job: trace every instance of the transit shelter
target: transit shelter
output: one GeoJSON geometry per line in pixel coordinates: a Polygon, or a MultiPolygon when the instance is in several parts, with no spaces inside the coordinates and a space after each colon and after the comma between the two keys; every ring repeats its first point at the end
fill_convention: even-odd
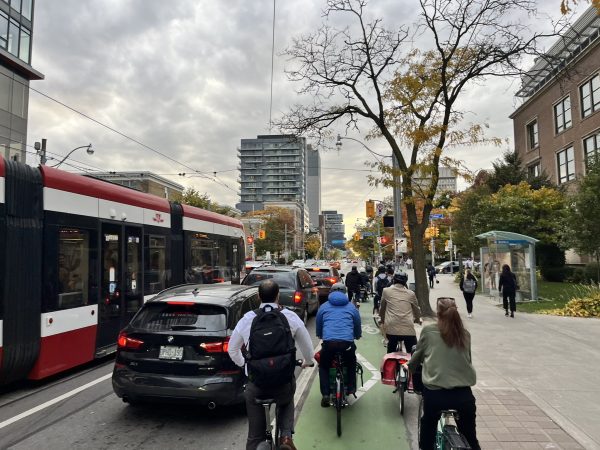
{"type": "Polygon", "coordinates": [[[480,248],[482,283],[482,291],[491,295],[499,295],[498,286],[499,276],[503,265],[507,264],[516,276],[519,287],[517,294],[517,301],[537,300],[538,296],[536,272],[535,244],[538,240],[528,236],[516,233],[504,231],[488,231],[475,237],[486,241],[487,246],[480,248]]]}

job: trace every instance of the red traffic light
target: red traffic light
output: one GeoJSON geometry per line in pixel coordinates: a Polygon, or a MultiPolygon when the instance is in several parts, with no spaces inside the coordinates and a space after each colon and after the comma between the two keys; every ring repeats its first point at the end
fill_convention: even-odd
{"type": "Polygon", "coordinates": [[[253,236],[247,236],[247,243],[249,244],[253,244],[254,240],[253,236]]]}
{"type": "Polygon", "coordinates": [[[382,236],[381,239],[381,243],[383,244],[387,244],[389,239],[388,238],[387,236],[382,236]]]}

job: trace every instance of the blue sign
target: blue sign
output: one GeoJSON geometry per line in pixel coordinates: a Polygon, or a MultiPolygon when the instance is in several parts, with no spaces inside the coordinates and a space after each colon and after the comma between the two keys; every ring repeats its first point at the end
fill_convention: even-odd
{"type": "Polygon", "coordinates": [[[340,239],[342,240],[332,240],[331,243],[333,245],[341,245],[346,243],[345,239],[340,239]]]}
{"type": "Polygon", "coordinates": [[[361,232],[362,236],[365,237],[373,236],[376,234],[373,232],[361,232]]]}
{"type": "Polygon", "coordinates": [[[430,214],[430,220],[435,219],[443,219],[444,217],[444,215],[442,214],[430,214]]]}
{"type": "Polygon", "coordinates": [[[495,243],[498,244],[526,244],[529,242],[525,240],[516,240],[504,239],[502,240],[496,240],[495,243]]]}

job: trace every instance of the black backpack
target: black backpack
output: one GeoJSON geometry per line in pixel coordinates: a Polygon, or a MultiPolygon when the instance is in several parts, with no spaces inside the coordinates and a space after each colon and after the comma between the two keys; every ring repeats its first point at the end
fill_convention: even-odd
{"type": "Polygon", "coordinates": [[[381,298],[382,294],[384,288],[390,287],[390,283],[387,277],[382,279],[382,278],[377,277],[377,280],[375,286],[376,291],[377,295],[381,298]]]}
{"type": "Polygon", "coordinates": [[[257,386],[263,388],[278,386],[291,382],[294,376],[296,357],[295,344],[288,321],[283,312],[268,305],[261,309],[255,310],[256,316],[252,322],[249,338],[249,358],[247,362],[249,380],[257,386]]]}

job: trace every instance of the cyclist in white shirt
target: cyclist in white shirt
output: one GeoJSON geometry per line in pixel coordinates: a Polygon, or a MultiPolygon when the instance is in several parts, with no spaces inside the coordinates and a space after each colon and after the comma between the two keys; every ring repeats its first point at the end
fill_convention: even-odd
{"type": "MultiPolygon", "coordinates": [[[[295,378],[292,382],[269,388],[260,388],[250,381],[247,384],[245,394],[249,427],[246,450],[254,450],[264,437],[266,427],[264,409],[255,403],[255,398],[271,398],[275,399],[279,413],[279,424],[281,435],[278,449],[287,450],[295,450],[292,437],[294,418],[294,408],[295,378]]],[[[291,333],[304,359],[303,368],[312,363],[314,355],[314,351],[310,336],[304,324],[297,314],[279,306],[279,286],[273,280],[269,279],[260,283],[258,291],[261,302],[260,308],[263,309],[268,305],[274,308],[278,308],[288,321],[291,333]]],[[[245,367],[246,362],[241,348],[249,349],[249,340],[252,323],[257,314],[253,310],[245,314],[236,326],[230,338],[228,352],[234,363],[241,367],[245,367]]]]}

